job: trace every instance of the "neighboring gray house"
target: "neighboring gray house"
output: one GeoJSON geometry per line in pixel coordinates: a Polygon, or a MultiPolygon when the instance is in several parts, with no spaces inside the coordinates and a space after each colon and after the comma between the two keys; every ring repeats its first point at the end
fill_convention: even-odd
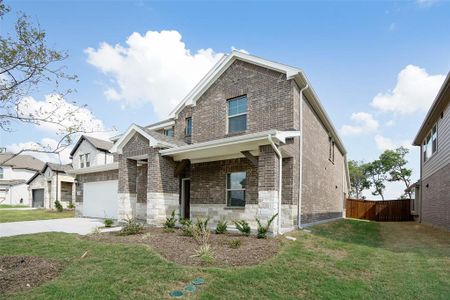
{"type": "Polygon", "coordinates": [[[417,146],[421,147],[421,179],[410,188],[415,188],[415,200],[412,205],[412,210],[418,221],[438,227],[444,228],[450,231],[450,72],[432,105],[415,138],[413,144],[417,146]]]}
{"type": "Polygon", "coordinates": [[[84,167],[74,161],[72,174],[77,175],[77,204],[79,213],[86,216],[110,217],[121,220],[130,217],[136,217],[154,225],[161,225],[174,209],[181,218],[210,217],[212,227],[220,220],[246,219],[255,228],[255,217],[266,220],[278,212],[279,216],[271,231],[278,233],[299,227],[342,217],[349,183],[345,149],[336,131],[304,73],[299,69],[266,60],[255,56],[234,51],[229,55],[224,56],[180,103],[166,120],[144,127],[133,124],[124,134],[114,139],[108,154],[114,161],[94,166],[84,167]]]}
{"type": "Polygon", "coordinates": [[[0,153],[0,204],[8,204],[15,205],[20,204],[27,205],[31,205],[31,199],[29,196],[28,190],[26,182],[38,171],[42,169],[44,162],[30,155],[15,155],[11,153],[0,153]]]}
{"type": "Polygon", "coordinates": [[[30,206],[40,208],[50,209],[55,208],[55,201],[58,200],[64,208],[68,208],[69,204],[75,202],[75,177],[67,173],[73,168],[70,164],[66,164],[46,163],[43,168],[27,181],[28,187],[29,198],[32,199],[30,206]]]}

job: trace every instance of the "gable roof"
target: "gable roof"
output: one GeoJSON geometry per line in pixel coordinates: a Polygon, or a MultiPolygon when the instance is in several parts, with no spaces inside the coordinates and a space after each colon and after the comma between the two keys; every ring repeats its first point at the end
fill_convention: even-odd
{"type": "Polygon", "coordinates": [[[121,135],[121,136],[116,142],[110,150],[113,153],[121,153],[123,148],[132,137],[136,133],[138,133],[145,137],[149,142],[149,146],[156,147],[169,148],[184,145],[185,143],[157,132],[147,129],[136,124],[132,124],[125,133],[121,135]]]}
{"type": "Polygon", "coordinates": [[[72,158],[78,148],[85,139],[88,142],[94,147],[99,150],[107,152],[112,148],[113,144],[113,143],[109,141],[103,140],[85,135],[82,135],[75,145],[74,147],[70,153],[70,157],[72,158]]]}
{"type": "Polygon", "coordinates": [[[305,74],[301,69],[268,60],[262,58],[237,51],[233,51],[228,55],[224,55],[216,64],[185,97],[175,108],[170,114],[169,118],[176,118],[183,108],[190,105],[195,106],[197,101],[203,94],[231,65],[234,61],[239,60],[252,64],[283,73],[286,75],[287,80],[293,79],[297,83],[299,87],[309,86],[304,92],[307,99],[323,124],[335,141],[336,144],[340,151],[345,155],[347,152],[336,130],[313,88],[305,74]]]}
{"type": "Polygon", "coordinates": [[[431,128],[439,117],[440,114],[446,107],[450,102],[450,71],[446,78],[428,112],[413,142],[413,145],[420,146],[422,142],[425,138],[427,134],[431,129],[431,128]]]}
{"type": "Polygon", "coordinates": [[[66,172],[72,170],[73,168],[71,164],[63,164],[51,163],[47,162],[41,171],[41,173],[44,173],[47,168],[47,167],[54,171],[61,172],[66,172]]]}
{"type": "Polygon", "coordinates": [[[14,156],[14,154],[10,153],[3,153],[1,154],[0,155],[0,166],[9,166],[13,168],[14,169],[25,169],[38,171],[41,170],[44,165],[44,162],[30,155],[22,155],[22,154],[14,156]]]}

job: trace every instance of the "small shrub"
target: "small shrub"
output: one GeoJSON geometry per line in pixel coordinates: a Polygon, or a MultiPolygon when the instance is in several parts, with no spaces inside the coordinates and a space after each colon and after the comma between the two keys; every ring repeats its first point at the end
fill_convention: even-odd
{"type": "Polygon", "coordinates": [[[193,236],[193,225],[191,220],[189,219],[183,219],[179,221],[182,226],[181,229],[182,230],[182,234],[186,236],[193,236]]]}
{"type": "Polygon", "coordinates": [[[164,228],[171,230],[173,230],[175,228],[176,222],[177,221],[175,215],[175,210],[173,210],[170,217],[167,217],[165,222],[164,224],[164,228]]]}
{"type": "Polygon", "coordinates": [[[248,223],[244,220],[236,220],[232,222],[235,224],[237,230],[243,234],[243,235],[248,236],[250,235],[251,231],[251,229],[248,223]]]}
{"type": "Polygon", "coordinates": [[[63,211],[63,207],[59,201],[57,200],[54,202],[55,206],[55,207],[58,212],[62,212],[63,211]]]}
{"type": "Polygon", "coordinates": [[[223,221],[219,221],[216,227],[216,231],[215,229],[216,234],[223,234],[227,232],[227,221],[221,220],[223,221]]]}
{"type": "Polygon", "coordinates": [[[213,263],[214,261],[214,254],[210,245],[208,244],[204,244],[200,246],[198,250],[194,251],[197,253],[191,257],[198,257],[201,259],[206,263],[213,263]]]}
{"type": "Polygon", "coordinates": [[[144,228],[143,229],[143,225],[139,223],[134,219],[132,218],[128,218],[130,219],[127,219],[120,232],[118,233],[121,235],[132,235],[142,233],[144,228]]]}
{"type": "Polygon", "coordinates": [[[236,249],[240,247],[241,245],[241,240],[236,239],[234,240],[229,241],[229,247],[233,249],[236,249]]]}
{"type": "Polygon", "coordinates": [[[68,206],[69,209],[75,209],[75,206],[71,201],[68,206]]]}
{"type": "Polygon", "coordinates": [[[111,227],[113,225],[114,221],[112,219],[108,218],[104,220],[104,223],[105,227],[111,227]]]}
{"type": "Polygon", "coordinates": [[[203,219],[197,218],[195,225],[193,226],[192,235],[196,241],[199,245],[203,245],[208,244],[209,239],[210,235],[210,231],[208,229],[207,225],[209,221],[209,218],[203,219]]]}
{"type": "Polygon", "coordinates": [[[257,232],[257,238],[265,238],[267,237],[267,233],[271,224],[278,215],[278,213],[277,213],[271,217],[268,222],[266,226],[263,226],[258,218],[256,218],[256,221],[258,225],[257,232]]]}

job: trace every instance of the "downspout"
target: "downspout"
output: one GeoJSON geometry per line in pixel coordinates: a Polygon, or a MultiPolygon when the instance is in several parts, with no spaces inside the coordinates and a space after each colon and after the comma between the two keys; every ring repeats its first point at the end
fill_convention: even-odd
{"type": "Polygon", "coordinates": [[[298,195],[298,205],[297,224],[299,229],[301,229],[302,228],[301,223],[301,217],[302,209],[301,211],[302,203],[302,188],[303,166],[303,146],[302,148],[303,140],[303,91],[307,89],[309,86],[307,83],[300,91],[300,105],[299,103],[300,109],[299,116],[300,120],[299,121],[300,125],[299,131],[300,129],[299,146],[299,161],[300,167],[299,174],[298,195]]]}
{"type": "Polygon", "coordinates": [[[282,234],[281,229],[281,210],[282,182],[282,155],[278,148],[276,146],[272,139],[272,135],[270,134],[269,133],[268,138],[268,139],[273,149],[277,155],[279,159],[279,180],[278,185],[279,183],[278,192],[278,207],[277,228],[277,232],[278,234],[282,234]]]}

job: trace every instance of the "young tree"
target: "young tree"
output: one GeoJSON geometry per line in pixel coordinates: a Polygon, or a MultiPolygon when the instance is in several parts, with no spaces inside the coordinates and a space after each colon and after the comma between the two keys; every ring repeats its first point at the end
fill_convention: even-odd
{"type": "Polygon", "coordinates": [[[348,164],[350,180],[351,184],[351,188],[349,192],[350,196],[356,199],[362,199],[362,192],[365,190],[370,188],[370,183],[367,177],[365,168],[363,163],[358,161],[351,160],[348,164]]]}
{"type": "Polygon", "coordinates": [[[385,200],[384,195],[384,191],[386,187],[384,183],[387,181],[388,177],[386,173],[387,171],[381,160],[375,160],[375,161],[368,163],[364,165],[364,168],[368,177],[369,182],[373,186],[374,190],[373,189],[372,194],[376,196],[377,195],[381,196],[382,200],[384,201],[385,200]]]}
{"type": "MultiPolygon", "coordinates": [[[[394,150],[387,150],[383,152],[380,156],[380,160],[389,174],[390,176],[387,180],[392,182],[397,181],[402,181],[405,185],[405,190],[411,185],[411,181],[412,169],[405,168],[408,162],[405,157],[409,152],[408,148],[400,147],[394,150]]],[[[409,192],[405,192],[405,196],[408,196],[410,200],[412,197],[412,191],[407,191],[409,192]]]]}
{"type": "MultiPolygon", "coordinates": [[[[24,123],[37,125],[50,124],[57,129],[59,143],[54,147],[43,146],[39,149],[24,149],[19,152],[32,151],[51,153],[59,153],[72,143],[74,134],[86,131],[79,119],[79,111],[84,106],[68,105],[64,98],[74,90],[62,88],[63,83],[77,81],[77,77],[65,73],[65,66],[60,64],[68,57],[67,53],[54,50],[47,45],[46,34],[40,27],[32,24],[29,17],[23,13],[19,12],[14,24],[12,32],[0,33],[0,130],[9,132],[13,130],[14,126],[20,123],[24,123]],[[52,97],[51,105],[46,109],[29,107],[29,102],[23,100],[43,87],[47,90],[52,97]]],[[[0,0],[0,20],[4,20],[10,9],[4,2],[0,0]]]]}

